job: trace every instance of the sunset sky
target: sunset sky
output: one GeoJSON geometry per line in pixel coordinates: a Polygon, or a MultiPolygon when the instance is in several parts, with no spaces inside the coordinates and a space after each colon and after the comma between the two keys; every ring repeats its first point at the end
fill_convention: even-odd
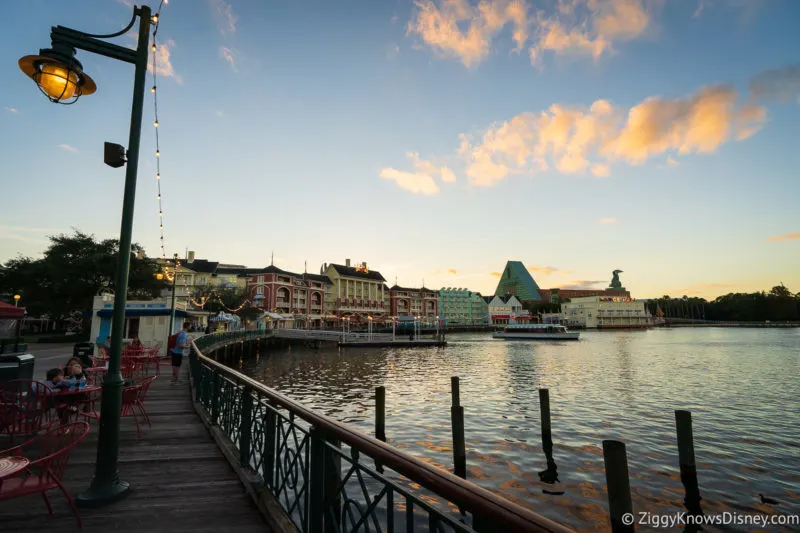
{"type": "MultiPolygon", "coordinates": [[[[622,283],[637,297],[695,295],[713,298],[726,292],[768,289],[779,283],[800,292],[800,163],[800,3],[793,0],[489,0],[347,1],[170,0],[162,9],[158,37],[159,126],[166,254],[195,250],[198,257],[255,267],[268,265],[273,251],[279,268],[318,271],[322,262],[365,261],[393,284],[462,287],[491,294],[507,259],[526,263],[541,287],[607,286],[613,269],[622,269],[622,283]]],[[[103,141],[127,145],[133,70],[129,65],[79,51],[78,58],[99,89],[70,107],[50,104],[16,66],[18,58],[49,46],[49,26],[62,25],[92,33],[112,33],[128,23],[132,3],[126,0],[25,0],[6,12],[0,47],[2,61],[0,263],[19,254],[39,256],[49,235],[77,228],[103,238],[119,236],[124,170],[103,165],[103,141]]],[[[160,257],[152,94],[147,93],[133,239],[160,257]]],[[[114,40],[133,47],[133,36],[114,40]]]]}

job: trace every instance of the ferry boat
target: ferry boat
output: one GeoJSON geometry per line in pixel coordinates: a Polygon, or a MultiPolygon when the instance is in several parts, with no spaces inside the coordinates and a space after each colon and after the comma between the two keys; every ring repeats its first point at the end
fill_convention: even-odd
{"type": "Polygon", "coordinates": [[[565,326],[558,324],[514,324],[516,325],[506,325],[502,331],[498,331],[493,334],[493,338],[498,338],[516,340],[579,340],[579,332],[568,331],[565,326]]]}

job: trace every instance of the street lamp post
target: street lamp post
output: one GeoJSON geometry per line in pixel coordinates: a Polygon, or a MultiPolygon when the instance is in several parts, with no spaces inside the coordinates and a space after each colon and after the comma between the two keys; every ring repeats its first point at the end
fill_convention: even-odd
{"type": "Polygon", "coordinates": [[[93,35],[60,26],[51,28],[52,49],[41,49],[38,56],[26,56],[19,60],[20,69],[32,79],[49,100],[55,103],[74,103],[80,96],[92,94],[97,89],[93,80],[82,71],[82,65],[74,57],[77,49],[133,64],[135,68],[134,84],[119,244],[112,326],[112,343],[107,374],[103,384],[95,472],[91,487],[76,498],[76,504],[83,506],[99,506],[119,500],[130,492],[130,484],[119,479],[118,464],[122,386],[123,382],[120,367],[127,295],[141,128],[151,22],[151,10],[148,6],[133,7],[133,15],[129,24],[122,31],[105,35],[93,35]],[[138,16],[139,22],[137,45],[135,51],[103,40],[126,34],[134,25],[138,16]]]}
{"type": "Polygon", "coordinates": [[[171,307],[171,311],[169,325],[169,331],[168,336],[171,336],[173,333],[174,322],[176,306],[176,284],[178,268],[180,264],[178,260],[178,254],[176,253],[173,257],[173,262],[174,266],[173,271],[172,286],[171,307]]]}

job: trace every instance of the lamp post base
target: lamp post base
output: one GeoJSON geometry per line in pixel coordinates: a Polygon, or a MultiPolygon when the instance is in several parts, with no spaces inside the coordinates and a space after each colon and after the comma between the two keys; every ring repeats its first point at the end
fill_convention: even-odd
{"type": "Polygon", "coordinates": [[[91,487],[86,491],[80,494],[75,498],[75,502],[78,507],[88,508],[99,507],[119,501],[128,496],[132,491],[132,486],[128,482],[117,480],[110,485],[97,486],[93,483],[91,487]]]}

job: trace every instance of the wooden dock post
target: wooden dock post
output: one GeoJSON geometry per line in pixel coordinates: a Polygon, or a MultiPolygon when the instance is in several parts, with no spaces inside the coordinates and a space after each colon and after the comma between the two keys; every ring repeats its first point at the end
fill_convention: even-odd
{"type": "Polygon", "coordinates": [[[543,447],[552,449],[552,444],[551,421],[550,410],[549,389],[538,389],[539,396],[541,423],[541,430],[543,447]]]}
{"type": "Polygon", "coordinates": [[[376,439],[386,442],[385,423],[385,386],[380,386],[375,389],[376,406],[375,415],[375,435],[376,439]]]}
{"type": "Polygon", "coordinates": [[[608,495],[610,516],[613,533],[632,533],[634,529],[634,521],[626,452],[626,447],[623,442],[611,440],[603,440],[603,449],[608,495]]]}
{"type": "Polygon", "coordinates": [[[454,465],[454,474],[466,480],[466,459],[465,442],[464,419],[464,410],[460,403],[460,388],[459,379],[456,375],[451,378],[451,393],[452,397],[451,414],[451,420],[453,447],[454,465]]]}
{"type": "Polygon", "coordinates": [[[681,481],[685,489],[685,505],[688,511],[694,514],[702,514],[700,506],[701,497],[700,497],[693,443],[693,433],[691,412],[686,410],[675,410],[675,416],[681,481]]]}

